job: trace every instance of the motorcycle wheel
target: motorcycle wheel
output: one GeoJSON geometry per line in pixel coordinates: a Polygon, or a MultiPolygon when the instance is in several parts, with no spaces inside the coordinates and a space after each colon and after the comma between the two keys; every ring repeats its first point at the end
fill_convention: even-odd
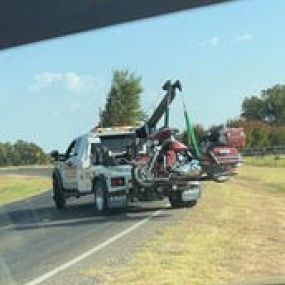
{"type": "Polygon", "coordinates": [[[144,187],[149,187],[153,186],[153,176],[148,172],[147,165],[145,165],[141,164],[143,165],[138,165],[134,166],[133,171],[133,177],[135,181],[139,186],[144,187]]]}

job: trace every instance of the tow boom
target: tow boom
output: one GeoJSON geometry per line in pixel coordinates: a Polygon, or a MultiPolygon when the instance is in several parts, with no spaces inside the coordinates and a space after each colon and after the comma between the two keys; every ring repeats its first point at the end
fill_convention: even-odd
{"type": "Polygon", "coordinates": [[[181,84],[179,80],[176,81],[172,84],[170,80],[169,80],[165,82],[165,84],[161,88],[167,92],[161,101],[150,117],[145,123],[144,125],[136,130],[136,137],[139,138],[144,139],[148,137],[151,133],[156,130],[157,123],[158,123],[164,114],[165,114],[165,118],[164,127],[169,127],[169,107],[172,102],[176,96],[176,92],[177,88],[181,93],[182,89],[182,88],[181,84]]]}

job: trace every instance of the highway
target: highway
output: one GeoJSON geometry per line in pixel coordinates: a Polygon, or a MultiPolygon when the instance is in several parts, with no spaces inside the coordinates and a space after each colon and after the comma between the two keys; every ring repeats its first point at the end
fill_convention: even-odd
{"type": "MultiPolygon", "coordinates": [[[[190,209],[173,210],[169,208],[167,201],[147,203],[138,203],[131,205],[127,211],[115,212],[105,216],[99,216],[95,214],[92,196],[70,201],[67,208],[59,211],[54,206],[50,191],[41,195],[0,207],[0,284],[101,284],[97,280],[78,274],[93,265],[105,265],[110,262],[121,263],[142,243],[147,240],[162,227],[178,220],[190,209]]],[[[45,173],[41,170],[38,174],[43,175],[51,175],[47,169],[45,173]]],[[[20,174],[28,174],[22,169],[20,174]]],[[[17,170],[12,171],[16,174],[17,170]]]]}

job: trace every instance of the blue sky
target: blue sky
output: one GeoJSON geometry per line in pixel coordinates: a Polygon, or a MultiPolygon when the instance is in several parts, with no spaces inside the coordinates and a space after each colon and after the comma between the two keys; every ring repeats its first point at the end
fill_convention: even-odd
{"type": "MultiPolygon", "coordinates": [[[[142,76],[145,91],[142,96],[142,105],[146,111],[151,112],[162,95],[161,86],[166,79],[181,79],[183,86],[185,99],[193,121],[207,126],[224,122],[229,118],[234,118],[239,115],[241,103],[245,96],[258,94],[260,90],[285,81],[285,20],[284,16],[285,0],[244,0],[232,3],[178,13],[56,39],[0,52],[0,142],[22,139],[40,144],[47,152],[53,149],[64,149],[72,138],[87,131],[98,122],[98,108],[104,106],[106,95],[110,86],[113,69],[128,69],[142,76]]],[[[184,120],[181,108],[181,101],[178,96],[171,108],[171,121],[173,126],[184,129],[184,120]]]]}

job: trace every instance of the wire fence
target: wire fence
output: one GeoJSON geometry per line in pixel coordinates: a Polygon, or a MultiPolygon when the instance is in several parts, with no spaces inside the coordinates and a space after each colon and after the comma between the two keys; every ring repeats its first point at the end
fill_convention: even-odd
{"type": "Polygon", "coordinates": [[[285,155],[285,145],[283,145],[281,146],[264,147],[258,148],[248,148],[242,151],[242,155],[245,156],[263,156],[272,155],[277,157],[283,155],[285,155]]]}

